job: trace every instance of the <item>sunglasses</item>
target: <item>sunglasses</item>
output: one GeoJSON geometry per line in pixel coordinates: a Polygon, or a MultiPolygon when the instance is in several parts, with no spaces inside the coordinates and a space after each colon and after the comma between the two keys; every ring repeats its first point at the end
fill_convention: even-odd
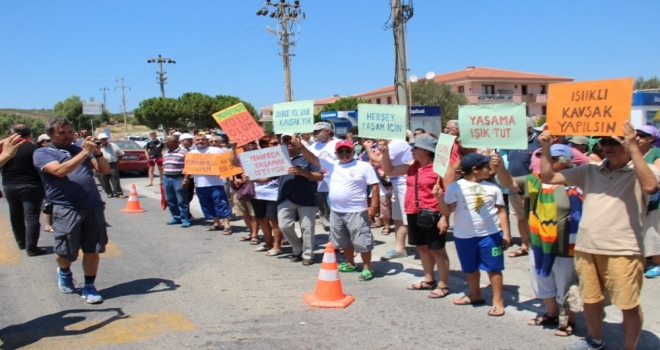
{"type": "Polygon", "coordinates": [[[636,136],[641,138],[652,137],[652,135],[642,132],[638,132],[637,131],[636,136]]]}
{"type": "Polygon", "coordinates": [[[335,152],[338,154],[350,154],[354,151],[352,149],[346,148],[342,148],[338,150],[335,152]]]}
{"type": "Polygon", "coordinates": [[[208,142],[212,143],[223,143],[223,141],[215,140],[213,140],[208,142]]]}

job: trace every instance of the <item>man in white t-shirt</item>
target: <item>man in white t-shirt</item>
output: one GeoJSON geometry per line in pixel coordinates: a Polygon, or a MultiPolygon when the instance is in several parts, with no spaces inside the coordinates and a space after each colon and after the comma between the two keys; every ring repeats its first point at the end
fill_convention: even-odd
{"type": "MultiPolygon", "coordinates": [[[[314,125],[314,130],[313,135],[316,142],[307,148],[315,156],[320,159],[324,159],[330,161],[336,161],[335,148],[336,143],[340,140],[334,138],[334,133],[332,130],[332,124],[325,122],[319,122],[314,125]]],[[[329,185],[329,176],[326,171],[324,175],[324,180],[318,183],[318,191],[317,193],[319,217],[326,232],[329,231],[329,226],[330,208],[328,202],[328,194],[330,190],[329,185]]]]}
{"type": "MultiPolygon", "coordinates": [[[[402,258],[408,255],[405,248],[407,233],[407,219],[404,208],[404,201],[406,190],[406,176],[389,177],[392,184],[392,209],[391,216],[395,225],[395,233],[396,237],[394,249],[389,250],[380,258],[383,260],[388,260],[396,258],[402,258]]],[[[388,154],[393,167],[406,164],[413,160],[412,155],[412,149],[408,142],[404,140],[390,140],[388,143],[388,154]]],[[[373,141],[368,140],[364,142],[364,146],[368,153],[371,160],[376,163],[380,163],[383,155],[379,155],[371,148],[373,141]]]]}
{"type": "Polygon", "coordinates": [[[366,281],[373,279],[373,270],[371,266],[371,253],[374,241],[367,212],[367,189],[370,185],[373,192],[377,188],[379,181],[373,167],[365,162],[354,159],[354,144],[346,139],[335,143],[335,153],[338,160],[331,160],[317,157],[296,139],[295,144],[296,148],[300,149],[303,156],[315,165],[319,166],[327,173],[332,190],[329,194],[330,204],[330,238],[335,247],[343,249],[346,262],[339,264],[339,272],[357,272],[353,252],[360,252],[363,263],[363,267],[359,280],[366,281]]]}
{"type": "MultiPolygon", "coordinates": [[[[223,180],[217,175],[192,175],[194,178],[194,184],[201,209],[206,219],[213,219],[213,225],[206,227],[205,231],[212,231],[223,230],[223,235],[230,235],[232,232],[230,225],[231,212],[224,186],[223,180]],[[224,223],[224,230],[222,225],[224,223]]],[[[222,154],[228,152],[227,149],[216,147],[209,147],[209,140],[202,134],[198,134],[192,139],[196,148],[188,153],[191,154],[197,153],[214,154],[222,154]]]]}

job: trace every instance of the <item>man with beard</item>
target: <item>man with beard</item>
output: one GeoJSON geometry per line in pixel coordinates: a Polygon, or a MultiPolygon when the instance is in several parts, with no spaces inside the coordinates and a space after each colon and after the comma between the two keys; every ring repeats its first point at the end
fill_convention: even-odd
{"type": "Polygon", "coordinates": [[[51,139],[51,145],[35,150],[33,157],[34,165],[40,173],[45,189],[47,201],[53,204],[54,249],[58,266],[59,289],[64,293],[69,294],[75,291],[72,273],[70,269],[72,262],[77,260],[79,250],[83,251],[84,286],[81,293],[88,303],[94,304],[101,303],[103,299],[94,286],[99,262],[99,253],[103,253],[108,240],[104,214],[104,206],[93,178],[93,168],[102,174],[110,174],[110,167],[99,146],[89,135],[83,140],[82,146],[72,145],[73,135],[72,123],[63,118],[51,118],[45,125],[46,133],[51,139]]]}

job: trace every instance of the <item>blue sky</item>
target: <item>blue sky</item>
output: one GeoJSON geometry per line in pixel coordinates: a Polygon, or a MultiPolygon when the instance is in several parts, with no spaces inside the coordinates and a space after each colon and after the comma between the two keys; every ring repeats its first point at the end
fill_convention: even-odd
{"type": "MultiPolygon", "coordinates": [[[[266,0],[189,0],[185,1],[119,0],[16,1],[0,0],[0,108],[48,108],[73,94],[102,101],[101,87],[108,87],[108,110],[120,112],[121,93],[115,78],[122,77],[131,90],[126,90],[127,110],[133,109],[143,100],[161,94],[156,79],[157,64],[147,64],[147,59],[160,55],[173,58],[178,63],[165,66],[169,80],[165,88],[167,97],[177,97],[186,92],[235,95],[259,108],[284,101],[282,63],[276,38],[265,30],[265,26],[276,27],[275,19],[255,15],[266,0]]],[[[408,25],[409,72],[420,77],[431,71],[438,73],[454,71],[472,65],[566,76],[581,80],[660,75],[660,49],[657,28],[660,0],[513,0],[507,1],[467,0],[461,1],[413,0],[415,13],[408,25]]],[[[300,0],[307,19],[300,24],[300,35],[292,63],[292,77],[295,100],[301,100],[359,93],[392,84],[394,75],[393,34],[382,29],[389,16],[389,0],[300,0]]]]}

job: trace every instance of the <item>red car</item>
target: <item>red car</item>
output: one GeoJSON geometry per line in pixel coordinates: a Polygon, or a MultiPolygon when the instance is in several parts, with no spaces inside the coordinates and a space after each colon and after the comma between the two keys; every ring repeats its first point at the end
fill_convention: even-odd
{"type": "Polygon", "coordinates": [[[116,145],[124,152],[124,156],[118,164],[118,171],[137,171],[144,175],[148,172],[147,158],[145,155],[145,150],[134,141],[128,140],[112,140],[108,142],[116,145]]]}

